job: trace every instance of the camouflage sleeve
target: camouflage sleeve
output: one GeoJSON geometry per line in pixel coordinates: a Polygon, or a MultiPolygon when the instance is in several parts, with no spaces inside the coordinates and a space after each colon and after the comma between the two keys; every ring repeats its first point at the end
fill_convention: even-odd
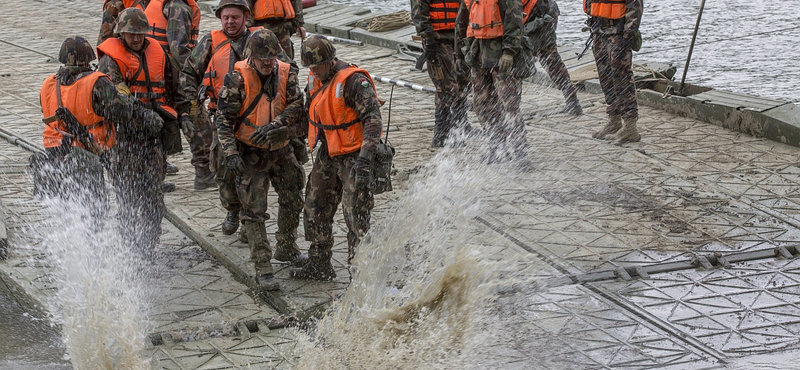
{"type": "Polygon", "coordinates": [[[469,17],[469,12],[465,5],[464,1],[461,1],[460,4],[455,23],[455,51],[456,55],[463,55],[460,48],[462,45],[462,40],[466,38],[466,33],[468,25],[469,17]]]}
{"type": "Polygon", "coordinates": [[[125,81],[124,77],[115,61],[109,55],[104,55],[99,59],[98,64],[97,71],[101,72],[109,76],[109,77],[114,84],[124,83],[125,81]]]}
{"type": "Polygon", "coordinates": [[[239,72],[234,70],[225,76],[223,86],[220,92],[218,103],[218,110],[222,117],[222,121],[218,128],[218,133],[219,141],[222,146],[223,152],[225,157],[236,154],[238,154],[237,143],[235,136],[235,129],[239,119],[239,112],[246,97],[243,78],[239,72]]]}
{"type": "Polygon", "coordinates": [[[102,22],[100,28],[97,45],[98,45],[107,39],[113,37],[113,31],[118,14],[126,8],[122,0],[111,0],[103,7],[102,22]]]}
{"type": "Polygon", "coordinates": [[[304,25],[304,17],[303,13],[302,0],[291,0],[291,2],[294,7],[295,13],[295,17],[292,21],[294,26],[297,27],[303,27],[304,25]]]}
{"type": "Polygon", "coordinates": [[[184,65],[180,75],[180,88],[185,94],[187,99],[191,101],[198,100],[198,91],[203,82],[205,72],[211,60],[212,45],[210,33],[204,36],[192,51],[190,56],[184,65]]]}
{"type": "Polygon", "coordinates": [[[180,87],[180,72],[176,64],[177,64],[175,60],[171,58],[167,58],[168,63],[165,69],[165,75],[167,94],[167,101],[177,111],[179,116],[184,113],[188,113],[190,107],[189,102],[184,92],[180,87]]]}
{"type": "Polygon", "coordinates": [[[287,98],[287,105],[281,113],[275,119],[280,125],[289,127],[293,137],[303,137],[307,136],[308,127],[304,123],[304,101],[303,92],[299,89],[298,74],[298,67],[291,66],[286,89],[287,98]]]}
{"type": "Polygon", "coordinates": [[[345,83],[345,104],[358,112],[359,119],[364,125],[364,130],[361,151],[361,155],[365,155],[371,157],[375,151],[381,135],[382,127],[382,120],[380,110],[381,105],[370,81],[366,76],[361,73],[355,73],[349,77],[345,83]]]}
{"type": "Polygon", "coordinates": [[[92,92],[92,106],[95,113],[113,122],[118,128],[122,126],[127,126],[133,115],[133,106],[128,97],[120,94],[111,80],[107,78],[99,78],[94,84],[92,92]]]}
{"type": "Polygon", "coordinates": [[[173,1],[174,6],[164,7],[164,14],[167,20],[167,24],[166,33],[169,46],[169,54],[177,60],[179,71],[191,54],[190,41],[192,26],[192,12],[188,5],[180,1],[173,1]]]}
{"type": "Polygon", "coordinates": [[[626,0],[626,9],[624,30],[623,33],[629,34],[634,32],[638,30],[640,25],[643,14],[643,0],[626,0]]]}
{"type": "Polygon", "coordinates": [[[430,0],[412,0],[412,21],[417,31],[417,34],[422,36],[423,38],[431,40],[435,38],[435,33],[430,18],[430,0]]]}
{"type": "Polygon", "coordinates": [[[522,2],[518,0],[503,0],[499,2],[501,14],[503,14],[503,40],[502,45],[503,53],[509,53],[516,55],[520,50],[522,39],[522,22],[523,18],[522,13],[522,2]]]}

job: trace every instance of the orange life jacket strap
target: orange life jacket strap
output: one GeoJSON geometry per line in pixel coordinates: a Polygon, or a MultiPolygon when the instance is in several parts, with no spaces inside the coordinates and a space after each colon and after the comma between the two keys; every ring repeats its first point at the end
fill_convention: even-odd
{"type": "Polygon", "coordinates": [[[357,118],[352,121],[343,124],[337,125],[325,125],[314,121],[309,118],[309,123],[313,126],[325,130],[329,130],[329,131],[341,129],[346,129],[352,126],[361,122],[358,118],[357,118]]]}

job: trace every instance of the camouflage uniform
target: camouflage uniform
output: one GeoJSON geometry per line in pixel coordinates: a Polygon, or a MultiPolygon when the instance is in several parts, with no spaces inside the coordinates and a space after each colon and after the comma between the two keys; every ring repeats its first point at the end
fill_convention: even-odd
{"type": "Polygon", "coordinates": [[[587,22],[591,30],[593,41],[592,50],[596,63],[600,82],[607,105],[607,115],[612,116],[620,116],[624,119],[638,119],[638,107],[632,69],[632,47],[634,37],[633,33],[638,31],[643,11],[643,5],[642,0],[625,0],[627,10],[625,16],[619,20],[610,20],[592,16],[587,22]]]}
{"type": "Polygon", "coordinates": [[[472,68],[473,100],[473,108],[493,144],[489,159],[493,160],[498,151],[505,151],[506,140],[520,160],[527,160],[527,147],[526,130],[520,110],[522,79],[530,76],[533,71],[530,62],[521,51],[522,38],[522,3],[518,0],[498,0],[499,10],[503,23],[503,36],[489,39],[467,38],[467,26],[470,21],[469,10],[462,0],[456,22],[456,35],[457,57],[472,68]],[[498,67],[503,55],[513,56],[513,67],[509,73],[501,72],[498,67]]]}
{"type": "MultiPolygon", "coordinates": [[[[279,207],[276,255],[295,257],[301,253],[296,244],[297,229],[303,205],[301,192],[304,178],[303,168],[294,156],[293,148],[290,144],[274,151],[249,146],[237,140],[235,134],[240,122],[239,113],[246,98],[246,87],[242,76],[238,71],[234,70],[225,76],[224,84],[219,96],[219,115],[221,122],[218,128],[219,141],[225,158],[235,155],[241,156],[246,173],[236,180],[239,199],[242,204],[242,220],[245,224],[250,222],[263,224],[267,217],[267,194],[270,180],[278,196],[279,207]]],[[[289,73],[286,91],[286,108],[273,120],[280,127],[289,127],[290,137],[304,137],[307,129],[301,123],[303,111],[303,97],[298,87],[297,68],[292,66],[289,73]]],[[[271,259],[273,254],[266,242],[266,248],[251,248],[251,258],[255,264],[257,276],[272,273],[271,259]]],[[[275,96],[274,85],[278,70],[276,66],[270,76],[261,76],[266,96],[275,96]]],[[[226,170],[228,176],[233,176],[230,170],[226,170]]],[[[251,234],[247,239],[252,240],[251,234]]]]}
{"type": "MultiPolygon", "coordinates": [[[[343,90],[346,106],[355,109],[358,113],[358,117],[364,126],[363,142],[360,151],[331,157],[328,152],[325,134],[320,132],[312,170],[309,175],[305,202],[304,217],[305,239],[311,242],[309,254],[310,261],[331,261],[333,241],[332,225],[338,204],[342,202],[342,209],[348,229],[347,237],[349,254],[348,261],[352,259],[362,236],[368,231],[370,222],[370,213],[374,205],[373,194],[369,189],[357,189],[355,179],[350,173],[360,156],[372,157],[380,138],[382,127],[379,101],[368,78],[360,73],[355,73],[346,80],[343,90]]],[[[337,59],[333,69],[337,71],[346,68],[349,64],[337,59]]]]}
{"type": "Polygon", "coordinates": [[[431,0],[426,0],[412,1],[412,18],[418,34],[422,36],[424,40],[427,71],[436,89],[435,96],[435,125],[432,146],[441,147],[453,127],[467,130],[471,129],[467,119],[467,99],[470,87],[469,71],[457,71],[454,58],[455,33],[451,30],[434,31],[430,17],[431,0]]]}
{"type": "MultiPolygon", "coordinates": [[[[124,125],[117,125],[117,144],[112,152],[110,173],[119,205],[118,216],[122,230],[123,240],[134,242],[138,241],[145,253],[152,253],[160,240],[161,230],[161,222],[164,212],[164,198],[161,185],[165,177],[165,158],[160,135],[155,135],[131,130],[124,125]]],[[[167,101],[172,102],[179,114],[187,109],[188,105],[182,92],[177,86],[177,72],[171,62],[165,73],[167,92],[167,101]]],[[[114,60],[107,54],[99,59],[98,70],[108,75],[115,84],[128,83],[114,60]]],[[[141,59],[141,53],[133,51],[126,46],[126,50],[141,59]]],[[[142,50],[146,49],[149,42],[156,42],[147,38],[142,50]]]]}
{"type": "MultiPolygon", "coordinates": [[[[126,8],[125,7],[123,0],[108,0],[104,4],[103,8],[102,21],[100,28],[97,44],[98,45],[108,38],[115,37],[113,30],[119,13],[126,8]]],[[[135,0],[132,6],[140,6],[145,9],[149,1],[146,0],[135,0]]]]}
{"type": "MultiPolygon", "coordinates": [[[[302,4],[302,0],[290,0],[295,9],[295,18],[289,19],[275,18],[271,19],[255,20],[251,18],[248,22],[248,26],[262,26],[272,31],[277,37],[282,48],[286,53],[290,60],[294,60],[295,54],[293,44],[291,37],[299,28],[304,26],[304,22],[302,4]]],[[[273,0],[247,0],[250,6],[250,9],[254,9],[254,4],[259,1],[275,1],[273,0]]]]}
{"type": "Polygon", "coordinates": [[[558,52],[556,40],[556,32],[558,19],[560,12],[555,0],[538,0],[531,13],[532,13],[523,27],[523,32],[526,37],[523,44],[523,49],[529,49],[533,58],[538,58],[540,62],[545,68],[554,84],[560,89],[567,103],[566,111],[575,115],[582,115],[582,109],[577,98],[577,89],[572,82],[567,69],[558,52]]]}

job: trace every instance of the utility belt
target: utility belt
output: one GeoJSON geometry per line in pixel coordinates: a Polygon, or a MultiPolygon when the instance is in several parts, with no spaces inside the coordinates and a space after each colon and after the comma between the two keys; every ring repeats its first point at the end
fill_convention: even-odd
{"type": "Polygon", "coordinates": [[[589,24],[591,28],[599,28],[603,29],[616,28],[621,32],[624,27],[625,22],[625,18],[616,19],[612,19],[597,17],[589,17],[589,24]]]}

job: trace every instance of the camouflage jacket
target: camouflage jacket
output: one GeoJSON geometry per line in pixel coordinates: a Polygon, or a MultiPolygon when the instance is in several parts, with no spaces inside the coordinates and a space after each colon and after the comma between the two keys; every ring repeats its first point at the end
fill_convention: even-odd
{"type": "MultiPolygon", "coordinates": [[[[357,111],[359,120],[364,124],[364,130],[361,149],[361,154],[371,158],[380,140],[382,129],[382,119],[380,111],[381,103],[374,90],[369,78],[361,73],[355,73],[346,80],[343,88],[345,105],[357,111]]],[[[334,69],[338,71],[351,65],[350,64],[340,60],[337,57],[334,69]]],[[[307,98],[305,112],[307,112],[310,102],[310,97],[307,98]]],[[[321,140],[325,141],[325,135],[317,135],[321,140]]],[[[308,94],[309,87],[306,85],[306,94],[308,94]]]]}
{"type": "MultiPolygon", "coordinates": [[[[295,17],[289,21],[294,29],[291,33],[293,33],[298,28],[304,26],[304,21],[302,4],[302,0],[290,0],[294,8],[295,12],[295,17]]],[[[257,22],[252,18],[252,12],[250,17],[247,23],[248,27],[263,25],[270,21],[264,21],[264,20],[257,22]]],[[[250,7],[250,9],[254,9],[255,2],[260,1],[277,1],[275,0],[247,0],[250,7]]]]}
{"type": "MultiPolygon", "coordinates": [[[[175,68],[174,62],[171,58],[167,58],[168,64],[165,72],[166,88],[167,92],[165,101],[177,110],[179,116],[183,113],[188,113],[189,109],[189,102],[180,88],[178,79],[179,73],[177,68],[175,68]]],[[[97,69],[110,77],[114,84],[127,83],[114,59],[107,55],[103,55],[99,60],[97,69]]],[[[141,54],[132,50],[125,46],[126,51],[137,56],[141,61],[141,54]]],[[[157,42],[147,38],[143,47],[143,51],[146,48],[149,42],[157,42]]]]}
{"type": "MultiPolygon", "coordinates": [[[[242,76],[238,71],[234,70],[225,76],[224,84],[219,96],[218,109],[222,117],[222,121],[218,128],[219,141],[222,147],[225,158],[231,155],[239,154],[235,133],[240,122],[239,113],[246,98],[246,87],[242,76]]],[[[278,127],[286,126],[290,129],[292,137],[304,137],[307,133],[307,127],[303,124],[303,96],[298,86],[298,69],[291,65],[286,88],[286,108],[274,119],[278,127]]],[[[277,64],[273,69],[273,73],[268,76],[261,76],[265,96],[275,96],[274,86],[277,73],[277,64]]]]}
{"type": "MultiPolygon", "coordinates": [[[[113,32],[117,17],[120,12],[126,8],[122,0],[109,0],[104,3],[102,19],[97,45],[101,43],[106,39],[114,36],[113,32]]],[[[134,0],[133,6],[141,5],[144,9],[147,5],[149,0],[134,0]]]]}
{"type": "Polygon", "coordinates": [[[192,51],[190,46],[190,42],[192,27],[192,8],[185,2],[181,0],[168,0],[164,2],[163,13],[167,20],[166,36],[169,47],[167,51],[170,57],[174,58],[177,63],[179,70],[184,66],[192,51]]]}
{"type": "Polygon", "coordinates": [[[411,0],[411,10],[412,22],[416,29],[418,35],[422,36],[425,40],[435,39],[439,40],[443,39],[448,40],[452,40],[456,37],[454,31],[434,31],[430,18],[430,14],[431,0],[411,0]]]}
{"type": "Polygon", "coordinates": [[[633,35],[633,32],[638,31],[641,21],[643,13],[643,0],[625,0],[626,12],[624,18],[623,17],[624,22],[614,23],[604,22],[603,18],[594,17],[590,17],[587,23],[590,26],[592,34],[607,35],[613,35],[617,34],[628,35],[633,35]]]}
{"type": "MultiPolygon", "coordinates": [[[[209,33],[202,37],[194,49],[184,65],[180,75],[180,86],[189,100],[200,100],[204,98],[199,96],[199,88],[203,83],[204,75],[213,55],[211,34],[209,33]]],[[[244,59],[244,47],[250,32],[247,28],[240,36],[231,40],[230,44],[232,50],[236,57],[237,61],[244,59]]]]}
{"type": "Polygon", "coordinates": [[[456,51],[456,55],[463,55],[467,64],[475,68],[483,68],[488,69],[496,66],[501,56],[505,53],[513,55],[519,54],[522,41],[522,5],[520,0],[498,0],[499,10],[503,23],[503,36],[491,39],[475,39],[466,37],[469,20],[469,11],[463,0],[460,5],[455,27],[456,47],[460,49],[456,51]]]}
{"type": "MultiPolygon", "coordinates": [[[[127,126],[133,115],[133,105],[130,97],[119,94],[114,84],[109,79],[103,78],[98,78],[92,89],[92,108],[94,113],[109,120],[119,127],[118,128],[127,126]]],[[[61,85],[66,86],[73,84],[81,74],[93,71],[88,67],[75,67],[65,66],[60,68],[56,74],[56,78],[61,85]]]]}

